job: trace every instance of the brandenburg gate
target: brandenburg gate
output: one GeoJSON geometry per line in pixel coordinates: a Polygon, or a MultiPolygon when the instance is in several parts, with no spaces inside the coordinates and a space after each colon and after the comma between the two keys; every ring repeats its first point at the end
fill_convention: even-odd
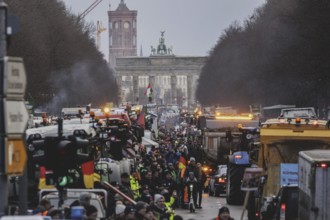
{"type": "Polygon", "coordinates": [[[152,87],[154,95],[154,99],[153,103],[160,104],[178,104],[177,99],[179,90],[184,99],[183,105],[190,107],[195,103],[195,92],[198,79],[202,68],[206,61],[207,57],[187,56],[175,56],[172,51],[172,47],[169,48],[165,46],[164,32],[161,32],[161,37],[159,41],[159,45],[155,48],[151,45],[151,53],[149,57],[124,57],[116,58],[115,75],[121,93],[124,91],[131,91],[133,95],[133,100],[126,100],[125,96],[123,93],[120,102],[125,102],[129,101],[138,104],[140,99],[139,94],[139,88],[145,88],[150,84],[152,87]],[[159,100],[167,102],[159,103],[159,100]],[[169,96],[166,100],[165,96],[169,96]]]}

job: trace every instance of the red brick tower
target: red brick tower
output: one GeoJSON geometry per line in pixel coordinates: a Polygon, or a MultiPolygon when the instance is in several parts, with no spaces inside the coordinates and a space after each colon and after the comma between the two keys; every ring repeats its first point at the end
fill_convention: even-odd
{"type": "Polygon", "coordinates": [[[123,0],[121,0],[120,4],[115,11],[108,11],[109,25],[109,63],[113,69],[116,65],[115,61],[116,57],[120,57],[137,56],[137,10],[129,10],[123,0]]]}

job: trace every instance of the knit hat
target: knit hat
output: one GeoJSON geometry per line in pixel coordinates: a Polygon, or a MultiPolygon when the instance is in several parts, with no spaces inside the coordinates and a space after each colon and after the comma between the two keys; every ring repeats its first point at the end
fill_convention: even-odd
{"type": "Polygon", "coordinates": [[[127,215],[131,212],[135,212],[136,210],[134,206],[126,206],[125,211],[125,215],[127,215]]]}
{"type": "Polygon", "coordinates": [[[143,185],[141,188],[142,191],[147,190],[149,190],[149,186],[147,185],[143,185]]]}
{"type": "Polygon", "coordinates": [[[226,212],[226,213],[230,213],[229,209],[225,206],[224,206],[220,208],[219,211],[219,215],[226,212]]]}
{"type": "Polygon", "coordinates": [[[119,205],[116,205],[115,210],[116,215],[118,215],[122,214],[125,210],[126,206],[121,204],[117,204],[119,205]]]}
{"type": "Polygon", "coordinates": [[[196,162],[195,158],[194,157],[190,157],[190,162],[196,162]]]}
{"type": "Polygon", "coordinates": [[[164,197],[163,196],[159,194],[155,194],[154,197],[154,203],[157,203],[159,199],[163,198],[164,200],[164,197]]]}

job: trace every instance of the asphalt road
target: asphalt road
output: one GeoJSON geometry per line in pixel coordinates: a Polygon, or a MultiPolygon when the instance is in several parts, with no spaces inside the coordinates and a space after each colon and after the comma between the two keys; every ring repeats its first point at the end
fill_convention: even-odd
{"type": "MultiPolygon", "coordinates": [[[[225,197],[209,197],[208,194],[203,194],[202,209],[196,209],[196,213],[190,213],[190,211],[189,210],[181,209],[177,209],[175,210],[176,214],[180,215],[186,220],[190,219],[203,220],[209,220],[214,219],[217,215],[219,208],[223,206],[227,206],[229,208],[232,219],[233,218],[236,220],[240,220],[242,215],[243,207],[241,206],[231,206],[226,204],[226,200],[225,197]]],[[[243,220],[247,220],[247,213],[246,211],[243,220]]]]}

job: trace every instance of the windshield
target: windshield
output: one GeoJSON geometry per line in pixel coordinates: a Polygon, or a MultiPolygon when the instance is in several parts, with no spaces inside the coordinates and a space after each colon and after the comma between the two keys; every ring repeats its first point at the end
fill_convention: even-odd
{"type": "MultiPolygon", "coordinates": [[[[96,207],[98,211],[97,217],[99,218],[103,218],[105,217],[104,208],[102,204],[99,200],[91,198],[90,204],[96,207]]],[[[64,202],[64,206],[66,206],[70,207],[71,204],[79,200],[79,198],[73,197],[68,197],[64,202]]],[[[58,207],[59,201],[58,197],[47,197],[51,203],[52,206],[57,207],[58,207]]]]}
{"type": "Polygon", "coordinates": [[[281,117],[288,118],[298,118],[296,117],[303,118],[311,118],[316,117],[316,115],[314,109],[310,108],[305,108],[307,109],[283,109],[281,113],[281,117]]]}

